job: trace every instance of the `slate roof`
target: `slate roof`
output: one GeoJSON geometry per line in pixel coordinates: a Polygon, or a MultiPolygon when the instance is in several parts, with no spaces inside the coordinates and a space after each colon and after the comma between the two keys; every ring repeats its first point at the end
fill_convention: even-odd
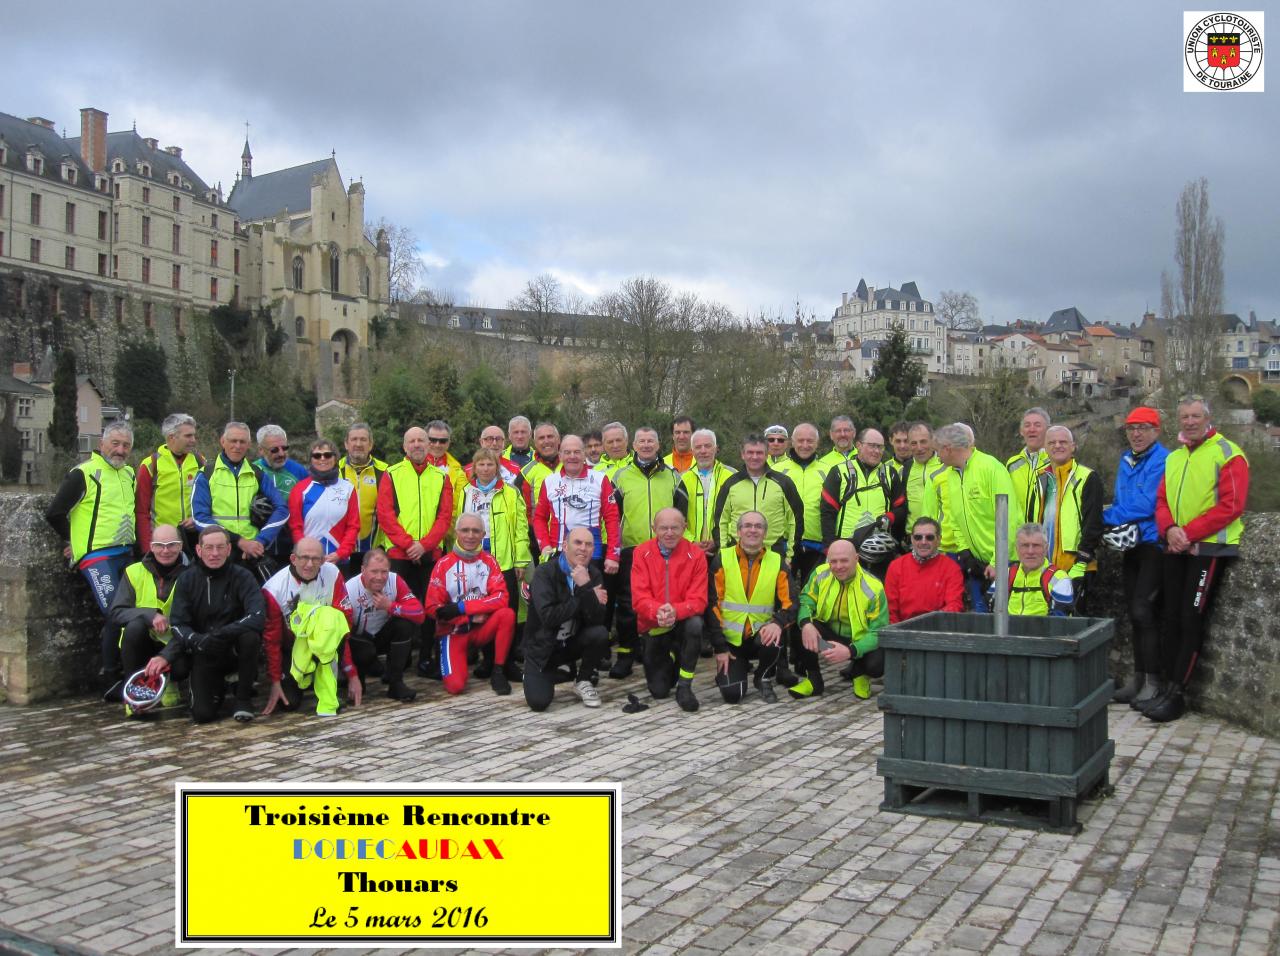
{"type": "Polygon", "coordinates": [[[0,371],[0,393],[20,395],[49,396],[50,392],[17,378],[10,374],[0,371]]]}
{"type": "Polygon", "coordinates": [[[1043,335],[1061,332],[1082,332],[1092,324],[1074,306],[1053,312],[1042,330],[1043,335]]]}
{"type": "Polygon", "coordinates": [[[226,202],[244,223],[269,219],[287,210],[291,213],[304,213],[310,210],[312,182],[316,176],[324,174],[330,169],[337,173],[337,164],[331,157],[293,167],[237,180],[226,202]]]}
{"type": "MultiPolygon", "coordinates": [[[[890,299],[902,301],[922,301],[916,282],[905,282],[900,289],[895,289],[890,286],[875,289],[874,298],[877,303],[890,299]]],[[[860,280],[854,295],[864,301],[868,302],[869,290],[864,278],[860,280]]]]}
{"type": "Polygon", "coordinates": [[[60,167],[64,159],[70,160],[77,169],[77,181],[74,186],[93,192],[94,181],[92,172],[81,158],[78,140],[63,139],[56,131],[29,122],[23,118],[0,112],[0,139],[7,147],[3,168],[26,171],[26,158],[29,147],[35,146],[43,156],[45,161],[42,177],[69,185],[62,180],[60,167]]]}

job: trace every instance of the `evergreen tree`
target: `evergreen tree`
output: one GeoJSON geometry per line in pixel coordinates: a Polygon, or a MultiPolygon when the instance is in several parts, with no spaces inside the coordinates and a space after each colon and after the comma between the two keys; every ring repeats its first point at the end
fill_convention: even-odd
{"type": "Polygon", "coordinates": [[[76,356],[72,349],[64,348],[57,355],[53,381],[54,407],[49,433],[50,440],[54,447],[72,454],[78,453],[79,426],[77,419],[78,398],[76,356]]]}
{"type": "Polygon", "coordinates": [[[123,407],[132,407],[135,416],[159,422],[169,413],[171,390],[167,374],[167,361],[165,351],[155,342],[136,341],[124,345],[118,353],[115,365],[115,386],[116,398],[123,407]]]}
{"type": "Polygon", "coordinates": [[[913,357],[908,333],[899,325],[895,325],[880,345],[877,358],[873,366],[871,378],[873,382],[885,381],[886,390],[904,406],[916,397],[926,378],[925,366],[913,357]]]}

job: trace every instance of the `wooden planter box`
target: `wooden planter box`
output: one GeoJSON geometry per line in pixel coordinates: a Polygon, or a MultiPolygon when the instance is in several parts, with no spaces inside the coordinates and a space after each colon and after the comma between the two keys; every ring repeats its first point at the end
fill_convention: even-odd
{"type": "Polygon", "coordinates": [[[1108,737],[1107,705],[1114,690],[1107,663],[1114,622],[1109,619],[1009,616],[1009,636],[997,637],[993,615],[938,612],[885,628],[879,634],[886,658],[885,688],[878,701],[884,716],[884,751],[876,769],[885,779],[885,798],[880,809],[1078,833],[1077,804],[1094,789],[1106,788],[1114,744],[1108,737]]]}

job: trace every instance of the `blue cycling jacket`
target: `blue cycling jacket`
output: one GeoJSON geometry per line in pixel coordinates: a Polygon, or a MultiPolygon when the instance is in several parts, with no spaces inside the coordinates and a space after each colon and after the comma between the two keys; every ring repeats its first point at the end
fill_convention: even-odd
{"type": "Polygon", "coordinates": [[[1121,458],[1116,477],[1113,503],[1103,510],[1103,522],[1109,526],[1136,522],[1140,531],[1140,542],[1155,543],[1159,541],[1155,519],[1157,492],[1165,471],[1165,461],[1169,454],[1168,450],[1157,441],[1139,457],[1128,451],[1121,458]]]}

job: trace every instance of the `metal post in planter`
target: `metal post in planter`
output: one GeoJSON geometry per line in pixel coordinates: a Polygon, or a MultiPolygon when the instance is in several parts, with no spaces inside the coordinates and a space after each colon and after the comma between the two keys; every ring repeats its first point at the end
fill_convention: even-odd
{"type": "Polygon", "coordinates": [[[995,604],[994,611],[996,623],[995,635],[1000,636],[1008,636],[1008,610],[1009,588],[1008,574],[1006,568],[1009,543],[1008,538],[1008,495],[1001,494],[996,496],[995,505],[995,550],[992,563],[995,570],[995,604]]]}

